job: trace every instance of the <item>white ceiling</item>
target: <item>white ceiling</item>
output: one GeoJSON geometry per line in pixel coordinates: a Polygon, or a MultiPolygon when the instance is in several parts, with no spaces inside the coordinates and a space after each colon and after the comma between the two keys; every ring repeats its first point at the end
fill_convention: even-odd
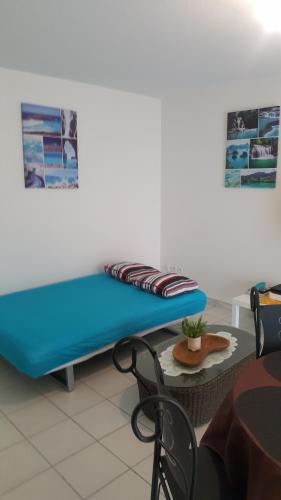
{"type": "Polygon", "coordinates": [[[149,95],[160,96],[182,89],[190,84],[259,78],[281,75],[281,35],[270,35],[265,33],[253,14],[251,6],[254,0],[0,0],[0,66],[111,87],[149,95]]]}

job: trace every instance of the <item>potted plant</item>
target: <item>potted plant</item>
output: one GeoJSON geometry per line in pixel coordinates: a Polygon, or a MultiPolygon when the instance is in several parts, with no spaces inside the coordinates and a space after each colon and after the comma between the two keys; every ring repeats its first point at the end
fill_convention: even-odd
{"type": "Polygon", "coordinates": [[[201,349],[201,337],[206,334],[206,329],[207,323],[203,319],[201,315],[197,321],[193,321],[186,318],[182,322],[182,330],[183,334],[187,337],[187,346],[189,350],[193,351],[197,351],[201,349]]]}

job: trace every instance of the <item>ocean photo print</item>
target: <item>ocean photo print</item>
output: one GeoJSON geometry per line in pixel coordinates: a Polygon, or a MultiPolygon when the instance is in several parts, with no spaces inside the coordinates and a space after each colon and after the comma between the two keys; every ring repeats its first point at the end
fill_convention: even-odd
{"type": "Polygon", "coordinates": [[[27,165],[37,164],[43,166],[44,163],[43,141],[41,136],[30,134],[23,134],[23,148],[24,164],[27,165]]]}
{"type": "Polygon", "coordinates": [[[249,158],[250,140],[237,140],[235,141],[227,141],[226,150],[226,169],[239,169],[248,168],[249,162],[249,158]]]}
{"type": "Polygon", "coordinates": [[[241,176],[240,174],[241,170],[226,170],[225,173],[225,187],[230,188],[240,188],[241,186],[241,176]]]}
{"type": "Polygon", "coordinates": [[[21,111],[22,109],[22,115],[23,133],[29,133],[43,135],[54,135],[61,136],[62,131],[61,118],[61,113],[59,108],[54,108],[45,106],[41,106],[30,104],[22,104],[21,111]]]}
{"type": "Polygon", "coordinates": [[[24,174],[25,188],[48,188],[71,189],[78,189],[78,157],[77,134],[77,115],[76,111],[34,104],[22,103],[21,105],[23,148],[24,174]]]}
{"type": "Polygon", "coordinates": [[[59,137],[49,137],[45,136],[43,137],[44,159],[45,167],[59,167],[63,168],[62,147],[62,139],[59,137]]]}
{"type": "Polygon", "coordinates": [[[254,170],[249,169],[241,170],[241,188],[276,188],[276,169],[254,170]]]}
{"type": "Polygon", "coordinates": [[[50,189],[78,189],[78,173],[77,169],[54,168],[50,168],[45,170],[45,179],[46,187],[50,189]]]}

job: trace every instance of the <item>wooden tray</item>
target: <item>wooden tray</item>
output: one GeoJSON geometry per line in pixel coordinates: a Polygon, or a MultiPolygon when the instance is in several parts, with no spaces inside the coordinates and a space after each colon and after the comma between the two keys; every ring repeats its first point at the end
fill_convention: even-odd
{"type": "Polygon", "coordinates": [[[187,344],[187,339],[182,340],[175,345],[172,352],[175,359],[180,363],[187,366],[194,367],[202,363],[207,355],[212,352],[221,351],[227,348],[230,344],[229,340],[217,335],[209,335],[207,334],[202,337],[201,349],[197,351],[192,351],[188,349],[187,344]]]}

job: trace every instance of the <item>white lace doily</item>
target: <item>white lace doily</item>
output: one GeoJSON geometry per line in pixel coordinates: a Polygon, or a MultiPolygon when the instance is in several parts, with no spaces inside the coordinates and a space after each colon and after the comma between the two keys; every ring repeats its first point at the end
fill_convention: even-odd
{"type": "Polygon", "coordinates": [[[164,351],[163,351],[159,357],[159,360],[164,373],[170,376],[177,376],[183,374],[192,374],[200,372],[203,369],[209,368],[214,365],[219,364],[226,359],[230,358],[232,354],[236,349],[238,343],[237,338],[233,336],[229,332],[221,331],[213,335],[218,335],[227,339],[230,341],[230,346],[222,351],[209,353],[201,364],[193,368],[186,366],[181,364],[175,360],[172,353],[174,346],[174,344],[170,346],[164,351]]]}

